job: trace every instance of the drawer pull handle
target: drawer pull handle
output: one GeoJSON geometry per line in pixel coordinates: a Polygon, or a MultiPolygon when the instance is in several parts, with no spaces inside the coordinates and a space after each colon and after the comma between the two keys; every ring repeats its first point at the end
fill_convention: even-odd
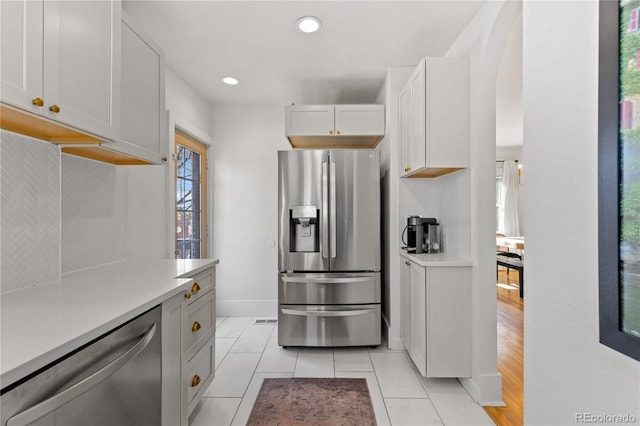
{"type": "Polygon", "coordinates": [[[196,387],[200,384],[201,380],[199,376],[197,374],[195,375],[194,375],[192,379],[191,384],[192,387],[196,387]]]}
{"type": "Polygon", "coordinates": [[[192,332],[196,332],[200,330],[201,328],[201,326],[199,322],[195,321],[192,326],[192,332]]]}
{"type": "Polygon", "coordinates": [[[51,112],[58,113],[60,112],[60,108],[59,106],[54,104],[49,107],[49,109],[51,112]]]}
{"type": "Polygon", "coordinates": [[[37,97],[32,100],[32,104],[36,106],[41,107],[44,105],[44,101],[41,98],[37,97]]]}
{"type": "Polygon", "coordinates": [[[186,298],[184,299],[189,299],[191,298],[191,294],[192,293],[188,292],[186,293],[185,293],[184,297],[186,298]]]}
{"type": "Polygon", "coordinates": [[[342,134],[341,133],[340,130],[337,130],[336,133],[338,135],[342,134]]]}
{"type": "Polygon", "coordinates": [[[201,290],[201,288],[198,283],[194,283],[191,288],[191,293],[195,294],[196,293],[201,290]]]}

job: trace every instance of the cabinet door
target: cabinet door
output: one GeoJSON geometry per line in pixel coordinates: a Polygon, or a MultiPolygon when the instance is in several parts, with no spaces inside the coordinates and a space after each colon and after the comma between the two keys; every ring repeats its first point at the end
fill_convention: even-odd
{"type": "Polygon", "coordinates": [[[429,58],[426,63],[426,99],[427,123],[425,141],[427,149],[426,154],[426,165],[433,168],[468,167],[469,161],[469,84],[467,58],[429,58]]]}
{"type": "Polygon", "coordinates": [[[426,299],[426,277],[425,268],[410,261],[411,286],[411,348],[409,353],[416,366],[422,375],[426,375],[427,340],[426,307],[425,303],[426,299]]]}
{"type": "Polygon", "coordinates": [[[427,114],[430,112],[426,110],[426,74],[428,71],[425,64],[425,60],[422,60],[410,78],[411,102],[411,125],[410,158],[409,163],[410,171],[413,172],[425,167],[429,161],[426,157],[426,147],[425,142],[427,114]]]}
{"type": "Polygon", "coordinates": [[[43,98],[42,84],[43,32],[42,22],[43,18],[43,2],[28,0],[2,0],[0,4],[0,41],[1,69],[0,74],[2,82],[0,92],[2,101],[28,110],[38,114],[43,108],[31,103],[36,98],[43,98]]]}
{"type": "Polygon", "coordinates": [[[121,4],[119,0],[73,1],[52,1],[44,1],[44,113],[51,118],[108,139],[116,140],[119,134],[120,76],[120,39],[121,4]],[[58,113],[49,109],[55,106],[59,109],[58,113]]]}
{"type": "Polygon", "coordinates": [[[402,259],[402,285],[401,289],[402,305],[401,338],[406,351],[411,352],[411,274],[411,264],[409,261],[402,259]]]}
{"type": "Polygon", "coordinates": [[[186,315],[186,300],[182,292],[162,303],[162,425],[187,425],[187,400],[186,390],[183,385],[183,370],[186,364],[186,360],[183,353],[182,333],[186,315]]]}
{"type": "Polygon", "coordinates": [[[339,136],[347,136],[356,135],[360,136],[371,135],[384,135],[384,105],[335,105],[335,134],[339,136]]]}
{"type": "Polygon", "coordinates": [[[145,159],[155,163],[160,162],[164,145],[166,131],[165,124],[165,100],[164,55],[161,49],[147,36],[141,31],[129,17],[123,14],[122,21],[122,40],[121,107],[120,140],[140,149],[139,155],[143,155],[145,159]]]}
{"type": "Polygon", "coordinates": [[[400,141],[401,175],[404,175],[410,172],[411,150],[411,139],[412,135],[411,120],[411,82],[409,79],[399,94],[399,107],[400,125],[399,123],[400,141]]]}
{"type": "Polygon", "coordinates": [[[427,377],[471,377],[471,309],[470,286],[470,268],[464,267],[434,267],[428,268],[426,304],[427,318],[427,377]]]}
{"type": "Polygon", "coordinates": [[[285,106],[285,136],[309,136],[330,135],[334,134],[334,105],[304,105],[302,106],[285,106]]]}

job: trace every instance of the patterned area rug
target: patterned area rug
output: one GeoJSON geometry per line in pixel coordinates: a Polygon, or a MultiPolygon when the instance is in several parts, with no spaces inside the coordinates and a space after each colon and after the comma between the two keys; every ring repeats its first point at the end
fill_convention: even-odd
{"type": "Polygon", "coordinates": [[[306,425],[376,425],[375,417],[367,384],[365,379],[331,378],[265,378],[249,418],[247,425],[257,426],[276,425],[283,426],[306,425]]]}

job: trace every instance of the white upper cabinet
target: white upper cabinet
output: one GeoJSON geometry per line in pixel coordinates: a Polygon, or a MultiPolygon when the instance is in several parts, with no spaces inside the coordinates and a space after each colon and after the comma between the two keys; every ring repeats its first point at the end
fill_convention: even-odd
{"type": "Polygon", "coordinates": [[[399,94],[401,157],[401,172],[403,177],[437,177],[467,167],[469,163],[469,83],[468,60],[464,58],[427,58],[421,61],[399,94]]]}
{"type": "Polygon", "coordinates": [[[166,139],[165,82],[165,70],[164,53],[149,37],[138,28],[128,15],[123,12],[122,23],[122,68],[121,123],[120,140],[121,144],[117,145],[118,149],[154,163],[162,163],[162,154],[166,139]]]}
{"type": "Polygon", "coordinates": [[[2,101],[8,104],[105,139],[116,140],[119,134],[120,76],[120,35],[121,5],[119,0],[109,1],[105,0],[76,2],[66,1],[35,1],[31,0],[15,1],[1,1],[0,10],[2,25],[2,101]]]}
{"type": "Polygon", "coordinates": [[[43,97],[42,79],[43,71],[43,1],[38,1],[24,0],[20,1],[0,1],[1,57],[1,89],[0,94],[3,101],[26,109],[39,114],[43,110],[36,99],[43,97]]]}
{"type": "Polygon", "coordinates": [[[293,147],[306,148],[374,148],[384,135],[384,105],[304,105],[285,106],[285,133],[293,147]]]}

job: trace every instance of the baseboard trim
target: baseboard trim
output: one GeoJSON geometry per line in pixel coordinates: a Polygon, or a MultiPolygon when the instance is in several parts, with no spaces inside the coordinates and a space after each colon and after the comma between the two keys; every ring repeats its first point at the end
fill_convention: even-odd
{"type": "Polygon", "coordinates": [[[216,315],[223,317],[245,316],[252,317],[260,317],[277,318],[278,312],[277,308],[278,304],[277,300],[216,300],[216,315]]]}
{"type": "Polygon", "coordinates": [[[459,378],[460,382],[474,400],[483,406],[495,406],[500,407],[506,405],[502,399],[502,376],[497,372],[496,374],[486,375],[482,375],[476,378],[459,378]]]}

